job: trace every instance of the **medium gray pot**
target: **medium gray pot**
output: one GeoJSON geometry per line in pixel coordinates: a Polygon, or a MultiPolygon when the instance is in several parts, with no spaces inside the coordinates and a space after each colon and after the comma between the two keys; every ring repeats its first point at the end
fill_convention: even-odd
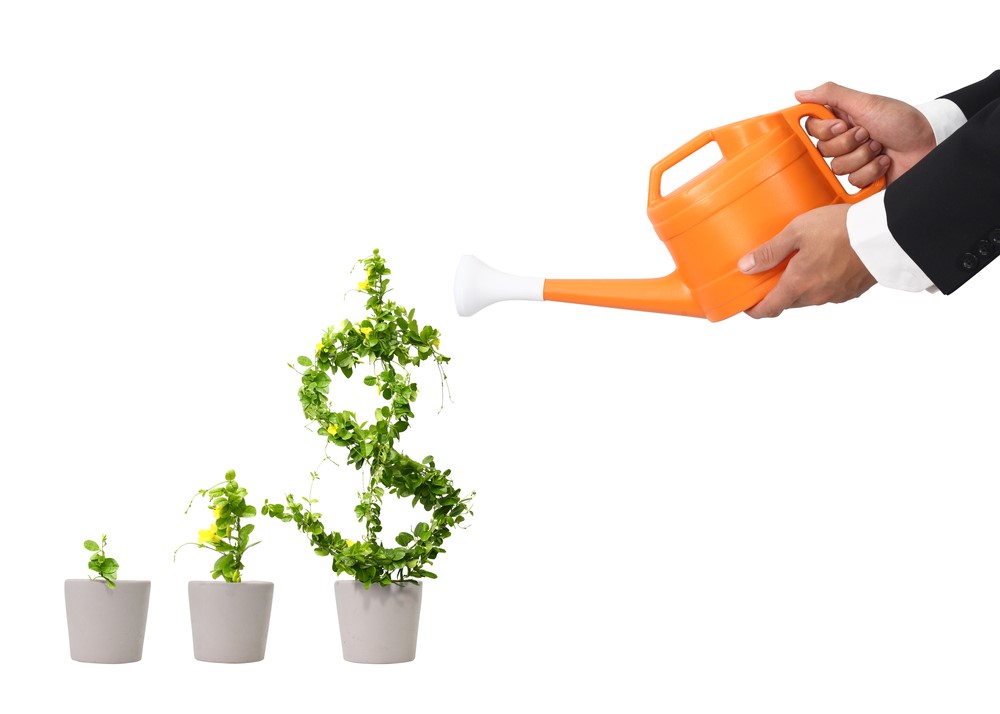
{"type": "Polygon", "coordinates": [[[74,661],[111,664],[141,661],[148,610],[151,582],[144,580],[118,580],[114,589],[108,588],[103,580],[67,579],[64,587],[71,656],[74,661]]]}
{"type": "Polygon", "coordinates": [[[189,600],[193,639],[194,657],[199,661],[226,663],[245,663],[264,660],[273,592],[273,583],[252,581],[236,583],[220,581],[189,581],[189,600]]]}
{"type": "Polygon", "coordinates": [[[422,590],[421,584],[409,584],[385,586],[374,584],[366,591],[363,584],[354,580],[338,580],[335,584],[335,595],[344,660],[357,663],[380,664],[408,662],[415,659],[422,590]]]}

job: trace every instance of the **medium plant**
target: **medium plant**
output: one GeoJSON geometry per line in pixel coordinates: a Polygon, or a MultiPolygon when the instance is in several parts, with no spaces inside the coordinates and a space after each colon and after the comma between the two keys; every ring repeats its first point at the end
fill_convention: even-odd
{"type": "Polygon", "coordinates": [[[299,356],[301,384],[298,394],[305,417],[318,426],[317,431],[328,443],[347,450],[347,464],[368,472],[354,512],[366,531],[362,540],[356,542],[342,537],[339,531],[329,532],[313,508],[312,486],[319,477],[314,471],[308,496],[297,499],[287,494],[284,504],[265,502],[262,511],[271,517],[293,523],[307,536],[317,555],[331,557],[334,572],[351,575],[368,589],[374,582],[383,585],[437,577],[427,566],[444,550],[442,544],[469,514],[471,497],[463,497],[450,478],[451,470],[440,470],[430,455],[418,462],[398,450],[395,445],[413,417],[412,405],[419,391],[408,370],[430,359],[436,363],[441,381],[443,400],[446,376],[443,367],[450,360],[439,351],[440,333],[429,325],[419,326],[412,311],[387,298],[390,271],[376,248],[371,256],[358,261],[366,270],[366,279],[358,285],[358,292],[367,295],[366,316],[357,324],[345,320],[339,327],[329,327],[316,347],[314,358],[299,356]],[[349,379],[357,366],[366,363],[372,368],[362,381],[377,392],[385,404],[375,410],[375,422],[359,421],[354,411],[335,409],[329,398],[330,384],[338,372],[349,379]],[[396,547],[386,547],[380,542],[382,501],[386,492],[401,498],[410,498],[430,513],[430,518],[395,536],[396,547]]]}
{"type": "Polygon", "coordinates": [[[108,589],[115,589],[119,566],[115,559],[107,556],[105,550],[107,539],[106,535],[102,533],[100,545],[92,540],[85,540],[83,546],[92,553],[88,565],[88,569],[99,574],[95,577],[91,577],[92,580],[103,579],[108,589]]]}
{"type": "Polygon", "coordinates": [[[199,490],[192,498],[185,511],[186,515],[198,496],[210,499],[208,508],[212,510],[215,521],[208,529],[200,530],[197,543],[193,542],[184,543],[174,551],[174,560],[179,549],[189,544],[214,550],[221,555],[214,563],[211,573],[213,579],[223,578],[226,582],[235,583],[241,582],[241,574],[244,567],[243,557],[245,552],[261,542],[249,543],[249,537],[256,527],[252,524],[243,524],[242,519],[253,517],[257,512],[256,508],[246,502],[247,491],[238,484],[234,470],[228,470],[223,481],[207,489],[199,490]]]}

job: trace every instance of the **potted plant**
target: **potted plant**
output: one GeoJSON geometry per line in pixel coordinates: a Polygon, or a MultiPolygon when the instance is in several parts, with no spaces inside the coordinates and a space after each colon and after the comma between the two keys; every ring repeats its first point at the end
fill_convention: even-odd
{"type": "Polygon", "coordinates": [[[442,367],[450,360],[439,351],[439,332],[431,326],[419,327],[412,311],[387,298],[390,271],[378,251],[359,262],[367,272],[357,291],[367,295],[367,316],[357,323],[346,322],[326,330],[312,358],[300,356],[297,363],[303,367],[299,396],[305,417],[318,426],[317,431],[328,443],[347,450],[347,464],[365,472],[365,484],[354,511],[365,532],[357,541],[344,538],[339,531],[327,529],[315,507],[312,488],[319,475],[314,471],[308,497],[297,499],[287,494],[284,503],[263,503],[262,512],[286,522],[294,522],[298,530],[306,534],[317,555],[330,558],[333,571],[354,578],[335,582],[335,595],[344,658],[355,663],[391,663],[414,660],[422,590],[420,579],[437,577],[429,568],[454,528],[466,521],[471,497],[464,497],[451,481],[450,470],[439,470],[431,455],[417,462],[397,449],[398,438],[410,425],[418,389],[408,370],[432,359],[440,371],[443,392],[446,378],[442,367]],[[336,373],[351,379],[357,365],[371,365],[363,383],[375,390],[385,404],[376,409],[373,422],[359,421],[354,411],[335,408],[329,400],[329,387],[336,373]],[[387,547],[380,541],[382,501],[386,493],[420,504],[430,517],[396,536],[394,545],[387,547]]]}
{"type": "Polygon", "coordinates": [[[213,523],[206,529],[200,530],[197,542],[184,543],[175,550],[175,554],[187,544],[213,550],[220,555],[211,569],[212,581],[189,581],[189,597],[194,655],[200,661],[231,663],[255,662],[264,659],[273,594],[273,583],[260,581],[245,582],[242,578],[244,553],[261,542],[250,542],[254,524],[244,524],[243,520],[257,515],[256,508],[246,502],[247,491],[237,483],[235,471],[229,469],[223,481],[207,489],[199,490],[188,505],[187,514],[197,497],[207,497],[213,514],[213,523]]]}
{"type": "Polygon", "coordinates": [[[118,580],[119,563],[105,553],[107,537],[102,533],[100,546],[94,540],[87,540],[82,544],[91,554],[87,568],[97,574],[88,579],[66,579],[64,588],[71,657],[75,661],[97,663],[125,663],[141,661],[151,585],[149,580],[118,580]]]}

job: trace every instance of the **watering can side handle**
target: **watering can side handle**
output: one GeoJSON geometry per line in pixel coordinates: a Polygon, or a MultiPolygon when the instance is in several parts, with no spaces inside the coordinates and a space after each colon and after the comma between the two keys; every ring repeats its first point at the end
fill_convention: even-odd
{"type": "Polygon", "coordinates": [[[846,203],[856,203],[869,197],[883,190],[886,185],[885,176],[881,177],[871,184],[863,189],[853,193],[848,192],[841,183],[815,145],[812,139],[806,132],[801,123],[803,118],[812,117],[823,119],[832,119],[836,116],[825,106],[812,103],[803,103],[784,109],[781,113],[808,146],[810,158],[819,166],[839,197],[846,203]]]}
{"type": "Polygon", "coordinates": [[[655,164],[651,169],[648,199],[648,206],[662,200],[661,186],[662,182],[662,176],[666,171],[690,156],[708,144],[715,140],[714,131],[705,131],[675,150],[655,164]]]}

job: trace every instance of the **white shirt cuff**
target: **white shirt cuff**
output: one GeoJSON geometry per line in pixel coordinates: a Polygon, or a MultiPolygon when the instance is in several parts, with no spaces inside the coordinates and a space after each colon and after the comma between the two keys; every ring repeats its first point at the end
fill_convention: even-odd
{"type": "Polygon", "coordinates": [[[861,261],[880,285],[896,289],[916,292],[924,290],[937,291],[932,282],[897,243],[888,229],[884,203],[884,190],[853,205],[848,209],[846,221],[850,244],[861,261]]]}
{"type": "Polygon", "coordinates": [[[940,98],[915,106],[929,122],[933,130],[935,140],[938,145],[964,124],[967,120],[959,107],[951,100],[940,98]]]}

